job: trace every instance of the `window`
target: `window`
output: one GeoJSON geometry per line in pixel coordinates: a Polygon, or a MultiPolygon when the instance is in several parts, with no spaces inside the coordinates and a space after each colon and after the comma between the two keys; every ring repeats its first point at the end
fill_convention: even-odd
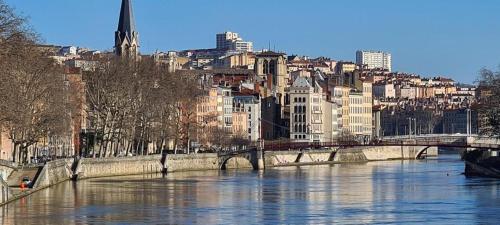
{"type": "Polygon", "coordinates": [[[269,66],[267,60],[264,60],[263,63],[263,69],[262,73],[264,74],[268,74],[269,73],[269,69],[268,66],[269,66]]]}

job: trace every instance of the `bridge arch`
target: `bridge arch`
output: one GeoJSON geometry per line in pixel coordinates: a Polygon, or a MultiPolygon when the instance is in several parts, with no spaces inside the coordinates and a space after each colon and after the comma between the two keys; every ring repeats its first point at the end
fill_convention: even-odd
{"type": "Polygon", "coordinates": [[[258,169],[256,165],[252,161],[252,157],[248,154],[244,154],[246,155],[237,155],[233,156],[225,157],[221,160],[220,167],[221,170],[226,170],[228,167],[229,163],[233,160],[237,160],[237,162],[242,162],[240,161],[247,162],[249,166],[250,165],[252,169],[256,170],[258,169]]]}
{"type": "Polygon", "coordinates": [[[425,159],[427,154],[428,149],[432,146],[427,146],[418,151],[415,155],[415,159],[425,159]]]}
{"type": "Polygon", "coordinates": [[[239,160],[243,160],[249,163],[250,164],[252,169],[257,170],[258,170],[258,163],[256,158],[254,155],[256,154],[249,153],[245,153],[243,154],[231,155],[219,157],[219,169],[222,170],[226,170],[228,165],[228,162],[232,159],[239,160]]]}

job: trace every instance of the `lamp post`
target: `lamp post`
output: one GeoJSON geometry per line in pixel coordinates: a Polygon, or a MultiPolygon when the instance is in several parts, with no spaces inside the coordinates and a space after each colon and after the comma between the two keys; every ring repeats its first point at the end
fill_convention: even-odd
{"type": "Polygon", "coordinates": [[[467,116],[466,121],[467,119],[466,123],[467,121],[467,136],[471,136],[472,131],[471,126],[472,125],[471,122],[471,109],[469,108],[466,109],[467,116]]]}
{"type": "Polygon", "coordinates": [[[412,120],[409,116],[408,121],[409,121],[408,124],[408,134],[410,139],[411,139],[412,127],[412,121],[411,123],[412,120]]]}
{"type": "Polygon", "coordinates": [[[414,132],[414,137],[418,136],[417,135],[417,122],[416,124],[417,120],[416,118],[417,117],[413,118],[414,124],[414,128],[413,126],[414,132]]]}
{"type": "Polygon", "coordinates": [[[409,137],[411,140],[412,136],[412,132],[415,138],[416,137],[417,127],[416,122],[416,118],[413,118],[409,117],[408,120],[409,122],[408,125],[409,123],[408,130],[409,137]],[[413,127],[412,125],[413,122],[413,127]]]}

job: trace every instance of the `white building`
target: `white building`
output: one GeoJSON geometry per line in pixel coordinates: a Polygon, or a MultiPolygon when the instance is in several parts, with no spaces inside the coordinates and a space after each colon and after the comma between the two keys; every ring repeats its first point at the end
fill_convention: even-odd
{"type": "Polygon", "coordinates": [[[398,98],[407,99],[413,99],[417,98],[418,94],[418,88],[414,86],[406,85],[398,85],[396,88],[396,95],[398,98]]]}
{"type": "Polygon", "coordinates": [[[60,49],[60,55],[64,56],[71,55],[77,55],[77,47],[73,46],[65,46],[60,49]]]}
{"type": "Polygon", "coordinates": [[[253,52],[253,42],[243,41],[234,41],[231,46],[231,50],[239,52],[253,52]]]}
{"type": "Polygon", "coordinates": [[[374,84],[373,87],[373,93],[374,97],[379,98],[395,98],[396,96],[395,88],[393,83],[382,83],[378,84],[374,84]]]}
{"type": "Polygon", "coordinates": [[[232,122],[233,104],[233,98],[231,94],[231,89],[229,88],[222,87],[218,87],[217,94],[217,110],[219,113],[218,119],[221,123],[219,124],[222,124],[222,128],[228,132],[232,132],[232,126],[233,120],[232,122]]]}
{"type": "Polygon", "coordinates": [[[290,101],[290,108],[291,112],[290,117],[290,138],[292,141],[303,142],[325,142],[324,130],[325,122],[331,122],[330,118],[328,118],[324,112],[324,108],[326,103],[326,97],[323,93],[323,90],[317,82],[313,78],[308,79],[303,77],[298,77],[289,89],[290,101]]]}
{"type": "Polygon", "coordinates": [[[340,132],[343,128],[343,121],[342,116],[343,118],[343,112],[342,110],[344,102],[343,101],[343,95],[344,89],[345,87],[340,86],[336,86],[331,89],[332,102],[336,105],[335,106],[337,111],[336,120],[337,118],[336,124],[337,130],[338,128],[337,134],[340,135],[340,132]]]}
{"type": "Polygon", "coordinates": [[[388,53],[380,51],[357,51],[356,54],[356,64],[361,65],[366,65],[368,69],[385,69],[389,71],[392,71],[392,57],[390,53],[388,53]]]}
{"type": "Polygon", "coordinates": [[[251,95],[239,95],[233,96],[233,100],[234,106],[233,104],[234,111],[241,112],[246,112],[248,117],[247,120],[247,126],[248,130],[247,132],[248,140],[255,142],[260,139],[261,114],[260,106],[261,107],[258,97],[251,95]]]}
{"type": "Polygon", "coordinates": [[[232,51],[243,52],[253,52],[253,42],[243,41],[243,40],[239,35],[238,33],[227,31],[227,32],[216,34],[216,48],[220,50],[232,51]]]}

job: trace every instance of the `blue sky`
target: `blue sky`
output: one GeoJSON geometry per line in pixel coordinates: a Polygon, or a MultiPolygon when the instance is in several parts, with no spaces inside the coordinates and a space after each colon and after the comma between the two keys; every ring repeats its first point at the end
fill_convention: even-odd
{"type": "MultiPolygon", "coordinates": [[[[254,41],[255,49],[265,48],[271,43],[272,48],[292,54],[329,57],[339,60],[355,60],[355,50],[362,49],[390,51],[393,55],[393,70],[417,73],[426,76],[442,75],[451,77],[459,81],[471,83],[475,80],[478,72],[483,67],[494,69],[500,64],[500,1],[496,0],[473,1],[469,0],[331,0],[194,0],[133,0],[134,10],[141,43],[141,52],[150,53],[158,49],[160,51],[215,47],[215,33],[228,30],[238,32],[246,40],[254,41]]],[[[16,8],[17,12],[29,17],[32,25],[48,44],[73,45],[103,50],[112,48],[119,15],[120,0],[4,0],[10,5],[16,8]]]]}

